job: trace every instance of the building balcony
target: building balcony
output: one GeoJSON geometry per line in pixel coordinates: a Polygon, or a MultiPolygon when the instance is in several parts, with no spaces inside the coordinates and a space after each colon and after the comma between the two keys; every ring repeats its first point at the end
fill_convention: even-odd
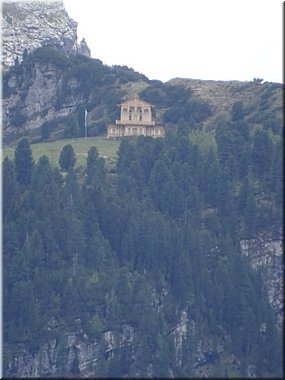
{"type": "Polygon", "coordinates": [[[150,121],[138,120],[116,120],[116,125],[123,125],[140,126],[144,125],[147,126],[153,126],[155,125],[155,121],[154,120],[150,121]]]}

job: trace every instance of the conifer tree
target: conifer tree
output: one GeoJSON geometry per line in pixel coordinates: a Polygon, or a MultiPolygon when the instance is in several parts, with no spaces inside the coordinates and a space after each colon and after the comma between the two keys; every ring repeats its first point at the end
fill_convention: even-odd
{"type": "Polygon", "coordinates": [[[252,192],[250,192],[248,196],[244,213],[245,222],[246,228],[246,232],[248,236],[248,237],[252,237],[253,233],[255,232],[256,218],[256,205],[255,198],[252,192]]]}
{"type": "Polygon", "coordinates": [[[99,155],[98,151],[96,147],[91,147],[88,152],[87,161],[87,166],[86,170],[87,176],[87,183],[91,184],[90,183],[95,181],[97,185],[102,184],[105,180],[106,171],[105,170],[105,160],[101,157],[99,157],[99,155]]]}
{"type": "Polygon", "coordinates": [[[16,180],[15,167],[13,162],[6,157],[3,163],[3,189],[2,187],[3,193],[3,216],[4,220],[8,219],[8,218],[12,220],[14,217],[20,201],[19,185],[16,180]]]}
{"type": "Polygon", "coordinates": [[[21,139],[16,148],[15,153],[15,161],[16,175],[18,182],[22,185],[26,187],[30,185],[32,177],[33,170],[34,164],[30,144],[27,138],[22,138],[24,139],[21,139]]]}
{"type": "Polygon", "coordinates": [[[251,155],[252,165],[254,173],[258,179],[262,179],[269,173],[271,166],[272,159],[273,153],[273,145],[271,140],[269,137],[267,132],[263,130],[257,131],[254,137],[252,150],[251,155]]]}
{"type": "Polygon", "coordinates": [[[74,167],[76,160],[76,158],[74,150],[71,144],[67,144],[69,145],[64,146],[60,154],[59,161],[60,166],[64,171],[68,171],[74,167]]]}

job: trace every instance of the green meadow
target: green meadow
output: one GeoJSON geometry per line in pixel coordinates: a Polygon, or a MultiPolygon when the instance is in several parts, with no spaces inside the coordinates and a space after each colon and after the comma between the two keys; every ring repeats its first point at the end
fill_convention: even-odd
{"type": "MultiPolygon", "coordinates": [[[[97,148],[100,156],[106,159],[106,165],[112,165],[117,157],[117,153],[119,146],[120,142],[116,140],[107,140],[106,138],[98,137],[91,137],[86,139],[82,138],[64,139],[51,142],[44,142],[33,144],[31,144],[32,151],[34,159],[36,162],[42,155],[46,155],[50,160],[53,165],[58,166],[58,162],[59,156],[61,151],[65,145],[71,144],[75,152],[76,156],[76,167],[78,167],[86,164],[86,160],[88,151],[93,146],[97,148]]],[[[16,146],[10,146],[2,148],[3,159],[7,156],[8,158],[13,159],[16,146]]]]}

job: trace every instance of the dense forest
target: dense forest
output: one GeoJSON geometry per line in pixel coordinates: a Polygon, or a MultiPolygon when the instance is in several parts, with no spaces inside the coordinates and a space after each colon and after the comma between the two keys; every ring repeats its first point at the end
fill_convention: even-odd
{"type": "MultiPolygon", "coordinates": [[[[120,145],[116,169],[109,170],[96,148],[89,149],[86,166],[75,169],[76,158],[71,145],[65,146],[60,155],[59,168],[52,167],[46,155],[34,162],[29,141],[25,138],[18,143],[14,160],[5,159],[3,163],[3,291],[4,373],[13,374],[13,368],[8,366],[19,345],[24,344],[33,354],[52,337],[63,343],[66,331],[74,331],[79,335],[84,333],[89,341],[100,340],[105,331],[119,331],[125,324],[135,329],[139,343],[134,350],[127,343],[108,356],[100,350],[94,374],[105,377],[147,376],[150,363],[154,377],[195,377],[199,366],[196,359],[197,344],[202,337],[218,341],[224,338],[223,355],[214,351],[209,359],[213,376],[227,377],[236,376],[247,377],[250,366],[257,377],[282,376],[282,359],[281,337],[260,273],[251,269],[248,258],[241,255],[240,240],[254,238],[257,233],[265,230],[278,235],[282,224],[282,144],[279,130],[271,124],[255,128],[243,118],[241,104],[234,105],[229,119],[217,122],[215,134],[208,134],[201,145],[196,143],[189,125],[202,119],[186,119],[194,105],[189,101],[189,113],[177,103],[176,112],[177,132],[167,134],[165,139],[140,138],[123,140],[120,145]],[[181,311],[186,311],[196,325],[191,330],[189,322],[181,356],[177,361],[174,335],[170,333],[179,322],[181,311]],[[227,360],[231,354],[238,358],[239,364],[234,370],[227,360]]],[[[167,99],[159,100],[151,86],[142,97],[167,103],[167,99]]],[[[57,364],[57,376],[63,375],[64,352],[63,348],[57,364]]],[[[199,115],[209,115],[210,109],[203,103],[199,115]]],[[[80,374],[76,359],[70,375],[80,374]]],[[[174,115],[165,114],[166,121],[174,115]]]]}

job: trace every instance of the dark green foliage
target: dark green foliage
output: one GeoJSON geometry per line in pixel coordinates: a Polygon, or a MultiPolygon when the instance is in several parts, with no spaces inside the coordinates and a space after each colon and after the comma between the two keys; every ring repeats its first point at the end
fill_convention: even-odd
{"type": "Polygon", "coordinates": [[[282,121],[279,117],[278,119],[273,113],[273,115],[269,115],[264,121],[263,123],[264,127],[266,130],[270,130],[271,129],[275,134],[279,134],[281,133],[282,125],[282,121]]]}
{"type": "Polygon", "coordinates": [[[247,236],[248,237],[253,237],[254,235],[256,223],[256,204],[254,196],[252,192],[250,192],[247,197],[245,206],[244,210],[244,214],[247,236]]]}
{"type": "Polygon", "coordinates": [[[204,189],[205,199],[211,207],[217,207],[218,203],[219,191],[219,187],[221,180],[222,175],[219,163],[215,154],[211,148],[206,158],[203,173],[202,183],[204,189]]]}
{"type": "Polygon", "coordinates": [[[101,187],[105,182],[106,171],[104,166],[105,162],[103,158],[99,156],[97,148],[93,147],[88,150],[87,165],[86,171],[87,177],[87,183],[90,184],[95,184],[99,187],[101,187]]]}
{"type": "Polygon", "coordinates": [[[182,86],[175,86],[157,81],[155,83],[151,83],[151,85],[141,92],[140,95],[144,100],[158,106],[162,106],[167,107],[171,106],[177,102],[181,103],[186,102],[191,95],[191,91],[182,86]]]}
{"type": "Polygon", "coordinates": [[[281,141],[279,143],[275,144],[274,149],[271,169],[270,176],[271,184],[271,188],[274,193],[274,199],[275,211],[277,220],[276,220],[277,224],[282,223],[281,221],[283,217],[284,192],[284,154],[283,147],[281,141]]]}
{"type": "Polygon", "coordinates": [[[41,125],[40,130],[40,135],[41,139],[46,140],[54,140],[54,136],[56,131],[57,133],[57,128],[61,127],[65,124],[64,132],[63,134],[64,136],[67,130],[67,137],[73,137],[71,132],[69,136],[69,129],[73,129],[70,127],[72,124],[72,120],[75,118],[71,116],[66,116],[68,117],[64,117],[55,119],[48,121],[46,121],[41,125]]]}
{"type": "Polygon", "coordinates": [[[177,123],[181,121],[181,120],[196,124],[204,120],[211,115],[211,108],[207,102],[196,99],[192,99],[186,103],[175,104],[168,110],[164,114],[163,119],[165,123],[177,123]]]}
{"type": "Polygon", "coordinates": [[[30,145],[30,144],[27,138],[22,138],[19,142],[16,148],[15,153],[15,164],[16,176],[19,183],[24,186],[28,186],[31,182],[33,169],[33,165],[32,151],[30,145]]]}
{"type": "Polygon", "coordinates": [[[232,120],[235,121],[241,120],[244,116],[244,112],[243,103],[244,102],[240,101],[233,104],[231,112],[232,120]]]}
{"type": "Polygon", "coordinates": [[[248,177],[244,177],[242,182],[241,185],[239,193],[239,195],[237,203],[237,208],[240,213],[244,214],[245,209],[247,204],[248,199],[250,194],[252,194],[252,188],[250,188],[249,179],[248,177]]]}
{"type": "Polygon", "coordinates": [[[192,124],[196,124],[204,120],[211,115],[211,110],[209,104],[206,102],[198,99],[192,98],[192,92],[190,89],[183,86],[172,85],[156,81],[140,93],[140,96],[145,100],[156,106],[168,108],[163,116],[163,121],[166,123],[177,123],[182,121],[191,122],[192,124]]]}
{"type": "Polygon", "coordinates": [[[69,118],[69,119],[66,125],[65,126],[63,134],[64,138],[67,138],[80,137],[80,130],[77,123],[76,122],[75,118],[69,118]]]}
{"type": "Polygon", "coordinates": [[[119,172],[124,171],[128,168],[135,158],[135,148],[133,143],[126,139],[125,140],[124,139],[120,145],[120,147],[118,153],[118,160],[117,165],[119,172]]]}
{"type": "Polygon", "coordinates": [[[41,127],[41,138],[45,140],[49,139],[51,132],[52,129],[50,124],[46,122],[44,122],[41,127]]]}
{"type": "Polygon", "coordinates": [[[264,178],[269,173],[271,166],[273,151],[273,145],[271,140],[269,137],[267,131],[261,130],[255,133],[253,141],[253,145],[251,153],[251,158],[253,171],[257,178],[260,179],[264,178]]]}
{"type": "Polygon", "coordinates": [[[37,49],[32,53],[34,54],[26,54],[26,59],[24,59],[24,53],[23,56],[23,63],[27,65],[28,64],[30,64],[34,62],[38,62],[48,64],[46,63],[51,63],[58,67],[59,68],[67,70],[70,66],[70,60],[64,53],[49,47],[43,47],[37,49]]]}
{"type": "Polygon", "coordinates": [[[236,167],[238,167],[237,163],[240,161],[241,152],[243,152],[244,148],[245,140],[242,134],[240,129],[236,128],[235,123],[227,123],[219,127],[216,132],[216,139],[218,146],[218,157],[220,161],[222,168],[226,170],[228,176],[231,171],[231,163],[236,161],[236,167]]]}
{"type": "Polygon", "coordinates": [[[113,65],[112,68],[113,73],[120,78],[120,82],[123,83],[124,83],[141,80],[145,81],[149,81],[147,77],[146,76],[135,71],[133,69],[126,66],[113,65]]]}
{"type": "Polygon", "coordinates": [[[6,157],[3,163],[3,177],[5,180],[3,183],[2,193],[3,199],[2,197],[3,203],[3,216],[4,220],[8,219],[13,220],[14,215],[17,211],[18,207],[17,207],[20,201],[20,191],[18,182],[17,182],[14,162],[10,160],[6,157]]]}
{"type": "Polygon", "coordinates": [[[27,118],[22,112],[22,111],[19,105],[16,105],[12,110],[12,115],[13,115],[11,119],[11,124],[16,127],[18,128],[20,127],[26,122],[27,118]]]}
{"type": "MultiPolygon", "coordinates": [[[[33,354],[51,338],[56,338],[59,346],[58,375],[80,376],[78,352],[74,349],[71,373],[64,373],[67,354],[64,350],[66,332],[86,333],[87,341],[98,343],[98,360],[93,369],[94,373],[107,377],[148,376],[152,366],[154,376],[170,377],[172,371],[175,376],[193,377],[197,376],[197,351],[200,340],[219,342],[230,336],[224,344],[223,359],[215,349],[208,360],[219,378],[232,371],[224,362],[224,357],[232,353],[241,361],[240,376],[246,376],[248,365],[256,364],[260,375],[279,376],[281,371],[281,337],[275,327],[275,321],[261,277],[252,270],[246,257],[241,256],[239,240],[251,238],[268,226],[278,231],[282,222],[279,213],[282,195],[282,147],[280,143],[267,142],[269,135],[251,136],[247,131],[248,124],[234,130],[242,120],[219,126],[216,137],[218,150],[201,151],[198,145],[193,145],[185,133],[169,135],[164,139],[140,138],[133,140],[122,140],[119,150],[116,173],[109,173],[96,148],[89,149],[85,169],[74,170],[75,155],[71,146],[65,146],[61,153],[60,164],[65,174],[52,167],[47,157],[43,156],[34,166],[27,141],[20,143],[14,162],[6,159],[3,164],[3,258],[4,274],[3,290],[4,344],[13,356],[20,342],[33,354]],[[255,148],[262,144],[272,151],[266,175],[260,175],[257,169],[260,159],[255,148]],[[182,313],[188,312],[187,333],[183,339],[179,365],[177,357],[177,327],[180,323],[182,313]],[[111,332],[116,344],[120,341],[121,346],[108,352],[104,333],[111,332]],[[19,175],[30,167],[30,185],[22,183],[24,177],[19,175]],[[119,340],[125,328],[134,332],[125,341],[119,340]],[[259,330],[264,320],[268,327],[264,333],[259,330]],[[253,146],[250,156],[248,149],[253,146]]],[[[11,374],[8,364],[7,353],[4,360],[4,372],[11,374]]]]}
{"type": "Polygon", "coordinates": [[[75,152],[74,151],[72,147],[73,146],[69,144],[65,146],[64,146],[60,154],[59,161],[60,166],[64,171],[68,171],[74,167],[76,160],[75,152]]]}

